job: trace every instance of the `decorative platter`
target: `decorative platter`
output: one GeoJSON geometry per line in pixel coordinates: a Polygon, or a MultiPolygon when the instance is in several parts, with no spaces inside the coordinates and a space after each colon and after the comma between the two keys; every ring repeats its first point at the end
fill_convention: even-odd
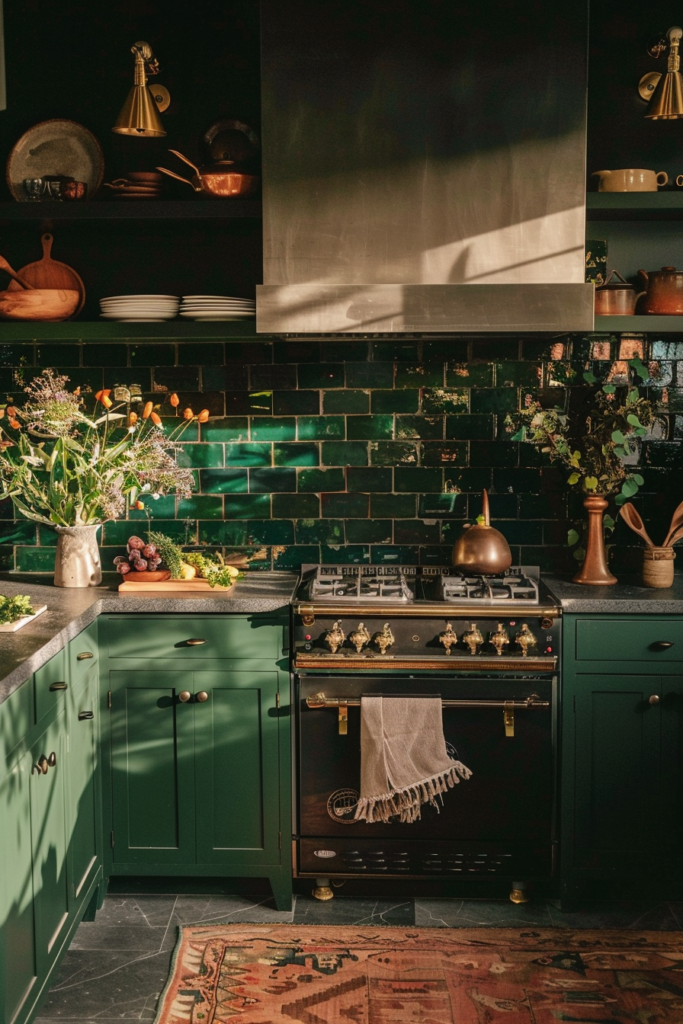
{"type": "Polygon", "coordinates": [[[20,202],[29,201],[23,185],[24,179],[52,176],[65,176],[88,184],[88,196],[92,197],[100,187],[104,173],[104,156],[98,140],[87,128],[76,122],[64,119],[51,119],[37,124],[24,133],[13,147],[8,158],[6,176],[9,189],[14,199],[20,202]]]}
{"type": "Polygon", "coordinates": [[[24,616],[11,623],[5,623],[0,625],[0,632],[14,632],[35,619],[39,615],[47,609],[47,605],[43,605],[36,608],[33,614],[24,616]]]}

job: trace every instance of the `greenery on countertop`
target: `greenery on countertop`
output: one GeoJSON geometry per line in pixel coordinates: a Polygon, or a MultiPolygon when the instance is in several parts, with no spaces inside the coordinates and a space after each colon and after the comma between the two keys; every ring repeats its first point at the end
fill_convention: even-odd
{"type": "Polygon", "coordinates": [[[0,625],[9,624],[13,623],[25,616],[34,614],[34,610],[31,602],[31,598],[25,595],[16,595],[11,597],[0,596],[0,625]]]}
{"type": "Polygon", "coordinates": [[[196,577],[206,580],[211,588],[216,586],[229,587],[238,579],[243,578],[243,574],[232,566],[226,564],[221,554],[217,553],[213,556],[209,557],[199,552],[186,552],[170,538],[158,531],[148,530],[148,542],[155,545],[161,557],[163,565],[170,571],[172,579],[182,579],[190,577],[186,567],[192,567],[196,572],[196,577]]]}
{"type": "Polygon", "coordinates": [[[147,534],[148,542],[156,547],[161,557],[163,565],[170,571],[172,579],[182,579],[182,571],[183,553],[181,548],[177,545],[168,537],[162,533],[157,531],[149,530],[147,534]]]}

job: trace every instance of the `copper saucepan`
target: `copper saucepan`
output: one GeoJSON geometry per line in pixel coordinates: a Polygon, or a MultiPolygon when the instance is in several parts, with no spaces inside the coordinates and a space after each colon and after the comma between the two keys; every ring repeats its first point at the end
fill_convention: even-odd
{"type": "Polygon", "coordinates": [[[505,537],[490,525],[489,504],[487,491],[483,489],[482,494],[482,513],[475,524],[466,527],[456,541],[453,550],[452,561],[455,568],[466,574],[479,575],[492,575],[501,573],[510,567],[512,560],[511,550],[505,537]]]}
{"type": "Polygon", "coordinates": [[[195,173],[190,181],[172,171],[158,166],[157,170],[171,177],[190,185],[196,192],[215,197],[222,198],[239,196],[244,197],[252,194],[257,190],[259,183],[258,176],[230,169],[235,162],[230,160],[222,161],[205,168],[199,168],[178,151],[168,150],[191,167],[195,173]]]}

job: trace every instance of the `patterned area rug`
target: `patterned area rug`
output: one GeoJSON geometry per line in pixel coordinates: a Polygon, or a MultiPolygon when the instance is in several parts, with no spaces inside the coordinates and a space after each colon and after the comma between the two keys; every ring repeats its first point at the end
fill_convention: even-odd
{"type": "Polygon", "coordinates": [[[681,1024],[683,1020],[683,933],[549,929],[445,929],[341,926],[241,925],[184,927],[175,953],[172,975],[161,998],[156,1024],[455,1024],[604,1024],[681,1024]]]}

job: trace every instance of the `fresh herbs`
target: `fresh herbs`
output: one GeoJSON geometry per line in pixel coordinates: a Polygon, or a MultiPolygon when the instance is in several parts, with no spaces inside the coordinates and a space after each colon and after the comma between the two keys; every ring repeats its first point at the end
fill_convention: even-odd
{"type": "Polygon", "coordinates": [[[170,571],[172,579],[178,579],[182,578],[183,553],[180,547],[174,543],[171,539],[162,533],[150,530],[147,535],[149,543],[154,545],[161,556],[162,564],[170,571]]]}
{"type": "Polygon", "coordinates": [[[25,616],[33,615],[34,611],[31,602],[31,598],[25,595],[17,595],[13,597],[8,597],[0,596],[0,624],[10,624],[25,616]]]}
{"type": "Polygon", "coordinates": [[[155,546],[162,559],[162,564],[170,571],[172,579],[188,579],[197,577],[205,580],[212,588],[216,586],[229,587],[243,575],[237,568],[226,564],[220,552],[210,557],[198,552],[186,552],[167,536],[159,532],[150,530],[148,534],[149,543],[155,546]]]}

